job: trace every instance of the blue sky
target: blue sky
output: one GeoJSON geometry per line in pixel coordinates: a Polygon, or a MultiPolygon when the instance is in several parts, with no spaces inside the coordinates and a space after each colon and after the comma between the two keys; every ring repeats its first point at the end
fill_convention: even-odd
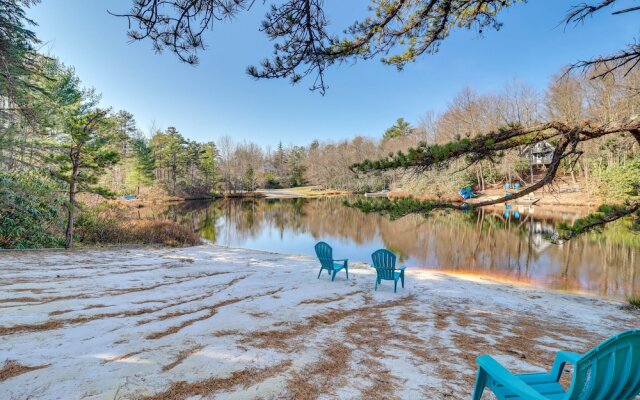
{"type": "MultiPolygon", "coordinates": [[[[440,111],[467,84],[482,92],[500,90],[509,80],[518,79],[543,91],[552,76],[564,65],[598,54],[613,52],[622,48],[638,34],[637,15],[610,16],[610,8],[600,12],[581,26],[565,28],[560,22],[569,8],[581,0],[534,0],[505,11],[499,19],[505,24],[499,32],[489,31],[481,38],[475,32],[458,31],[444,42],[439,53],[432,56],[424,56],[401,72],[376,60],[335,67],[326,75],[330,88],[325,96],[308,90],[309,80],[292,87],[286,80],[254,81],[245,74],[245,66],[257,63],[271,52],[271,44],[258,28],[266,8],[258,0],[252,10],[239,16],[231,23],[218,24],[206,37],[208,49],[200,54],[200,64],[194,67],[182,63],[171,53],[155,54],[149,42],[128,43],[127,20],[108,15],[107,10],[122,12],[129,9],[132,0],[43,0],[28,13],[40,25],[34,29],[45,44],[43,48],[74,67],[85,85],[94,87],[101,93],[104,105],[133,112],[142,130],[147,131],[152,123],[161,128],[174,125],[186,137],[202,141],[214,140],[223,135],[274,147],[279,142],[303,145],[314,139],[334,140],[362,135],[378,137],[400,116],[414,123],[428,110],[440,111]]],[[[366,12],[367,0],[327,1],[329,18],[336,29],[347,25],[366,12]]],[[[616,10],[637,4],[632,0],[621,0],[616,10]]]]}

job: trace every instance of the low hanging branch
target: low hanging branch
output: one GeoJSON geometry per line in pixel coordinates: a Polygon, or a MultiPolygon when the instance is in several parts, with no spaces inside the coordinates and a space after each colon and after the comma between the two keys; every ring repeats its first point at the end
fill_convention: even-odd
{"type": "MultiPolygon", "coordinates": [[[[385,159],[374,161],[366,160],[351,167],[355,173],[370,173],[400,168],[421,171],[446,168],[453,161],[464,158],[469,166],[483,160],[493,160],[501,156],[502,152],[524,145],[530,145],[543,140],[552,140],[557,141],[552,160],[544,176],[532,185],[506,196],[495,199],[472,203],[444,201],[423,201],[412,199],[378,200],[358,199],[348,204],[365,212],[376,212],[388,215],[393,219],[414,213],[427,214],[436,209],[447,209],[468,210],[507,202],[524,196],[552,183],[564,159],[576,162],[581,153],[577,146],[583,142],[609,135],[630,133],[640,144],[640,116],[634,116],[622,121],[607,124],[595,125],[586,122],[573,126],[555,122],[548,123],[529,128],[514,126],[470,139],[464,139],[443,145],[427,145],[422,143],[416,148],[412,148],[406,152],[398,152],[385,159]]],[[[600,227],[610,222],[638,212],[639,201],[631,201],[621,206],[607,206],[594,215],[577,222],[572,226],[564,225],[562,233],[557,240],[567,240],[577,235],[600,227]]],[[[633,193],[631,197],[637,197],[639,193],[633,193]]]]}

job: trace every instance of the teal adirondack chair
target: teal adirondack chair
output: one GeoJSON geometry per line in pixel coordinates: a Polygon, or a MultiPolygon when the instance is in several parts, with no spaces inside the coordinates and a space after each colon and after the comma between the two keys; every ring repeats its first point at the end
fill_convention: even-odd
{"type": "Polygon", "coordinates": [[[396,256],[388,250],[382,249],[376,251],[372,254],[373,266],[376,270],[377,274],[375,287],[375,291],[382,280],[394,280],[394,294],[397,290],[397,286],[398,280],[401,280],[402,287],[404,288],[404,273],[406,267],[402,266],[398,268],[395,267],[396,263],[396,256]]]}
{"type": "Polygon", "coordinates": [[[328,274],[332,275],[332,281],[334,280],[337,273],[338,272],[343,269],[345,270],[347,279],[348,279],[348,259],[333,259],[332,250],[331,246],[325,242],[320,242],[315,245],[315,251],[320,262],[321,268],[318,275],[318,280],[321,275],[323,270],[327,270],[328,274]]]}
{"type": "Polygon", "coordinates": [[[623,332],[608,339],[583,355],[572,352],[559,351],[550,373],[512,374],[489,355],[481,355],[477,360],[479,367],[473,396],[473,400],[480,400],[485,387],[490,389],[499,400],[509,399],[514,400],[522,399],[531,400],[634,400],[640,393],[640,328],[623,332]],[[558,382],[567,362],[574,366],[571,385],[566,392],[558,382]]]}

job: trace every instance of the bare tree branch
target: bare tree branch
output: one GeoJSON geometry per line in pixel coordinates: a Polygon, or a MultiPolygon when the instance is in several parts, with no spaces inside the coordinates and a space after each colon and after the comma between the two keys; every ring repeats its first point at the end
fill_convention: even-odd
{"type": "Polygon", "coordinates": [[[577,24],[584,23],[584,21],[587,17],[592,15],[596,12],[615,3],[616,0],[604,0],[594,5],[590,5],[586,3],[583,3],[573,6],[570,10],[565,19],[565,23],[568,24],[572,23],[577,24]]]}

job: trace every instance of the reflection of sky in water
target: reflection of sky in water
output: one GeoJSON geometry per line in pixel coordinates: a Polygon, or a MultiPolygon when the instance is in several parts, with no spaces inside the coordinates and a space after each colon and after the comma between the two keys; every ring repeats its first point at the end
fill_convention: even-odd
{"type": "Polygon", "coordinates": [[[170,218],[201,232],[204,238],[214,239],[217,244],[235,247],[241,247],[273,252],[314,256],[314,245],[320,240],[328,242],[334,248],[334,257],[370,263],[370,254],[377,249],[386,247],[398,254],[401,263],[411,267],[424,267],[531,282],[540,285],[560,289],[585,291],[608,297],[622,297],[626,294],[640,291],[640,264],[639,238],[631,239],[636,245],[627,248],[622,244],[631,234],[621,228],[598,237],[581,237],[563,245],[552,245],[544,238],[553,232],[555,223],[562,221],[571,222],[582,215],[584,211],[567,211],[514,205],[509,208],[497,207],[479,214],[462,215],[456,212],[433,215],[427,219],[414,215],[395,221],[373,214],[364,214],[357,210],[344,207],[338,198],[321,200],[233,201],[193,203],[155,213],[153,217],[170,218]]]}

